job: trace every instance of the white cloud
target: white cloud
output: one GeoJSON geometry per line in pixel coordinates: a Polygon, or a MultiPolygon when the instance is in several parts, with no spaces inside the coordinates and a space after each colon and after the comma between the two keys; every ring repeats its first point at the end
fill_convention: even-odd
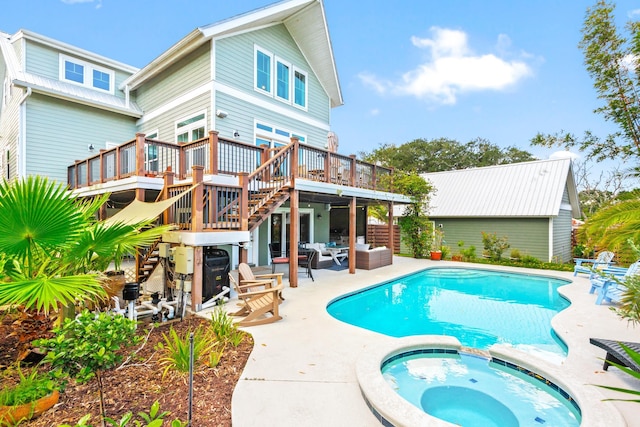
{"type": "Polygon", "coordinates": [[[91,3],[95,2],[96,4],[96,8],[98,9],[102,7],[102,0],[61,0],[62,3],[73,5],[73,4],[86,3],[91,3]]]}
{"type": "MultiPolygon", "coordinates": [[[[459,95],[467,92],[493,90],[500,91],[512,86],[533,73],[530,66],[522,60],[508,60],[491,53],[476,55],[469,47],[467,34],[462,31],[431,27],[432,38],[411,37],[411,41],[414,46],[431,51],[428,60],[414,69],[404,73],[399,81],[386,80],[369,73],[361,73],[359,76],[363,84],[382,94],[390,93],[398,95],[407,95],[443,104],[455,104],[459,95]]],[[[495,48],[503,56],[512,43],[507,35],[500,34],[495,48]]]]}
{"type": "Polygon", "coordinates": [[[561,159],[568,158],[572,160],[576,160],[580,158],[579,154],[568,151],[558,151],[549,155],[549,159],[561,159]]]}
{"type": "Polygon", "coordinates": [[[640,9],[635,9],[628,12],[628,17],[630,18],[634,18],[639,15],[640,15],[640,9]]]}
{"type": "Polygon", "coordinates": [[[373,116],[378,116],[380,114],[380,110],[377,108],[373,108],[375,109],[370,110],[370,115],[373,116]]]}

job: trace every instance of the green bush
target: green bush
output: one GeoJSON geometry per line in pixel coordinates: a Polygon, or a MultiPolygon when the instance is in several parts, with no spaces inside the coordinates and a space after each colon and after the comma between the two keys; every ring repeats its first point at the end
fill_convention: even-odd
{"type": "MultiPolygon", "coordinates": [[[[57,387],[55,382],[45,373],[41,373],[34,367],[26,376],[19,364],[17,368],[20,381],[15,386],[4,386],[0,392],[0,406],[12,406],[26,404],[37,400],[52,393],[57,387]]],[[[10,374],[10,370],[7,370],[4,375],[10,374]]]]}
{"type": "Polygon", "coordinates": [[[481,232],[484,250],[485,250],[489,258],[493,260],[500,260],[504,251],[510,247],[510,245],[508,242],[507,237],[499,237],[494,233],[481,232]]]}
{"type": "Polygon", "coordinates": [[[122,354],[118,352],[121,348],[137,344],[141,338],[136,335],[136,323],[122,316],[105,313],[95,314],[85,310],[75,319],[65,319],[64,324],[53,329],[55,336],[49,339],[42,339],[34,341],[34,346],[39,347],[48,351],[44,361],[51,363],[52,368],[68,373],[80,383],[88,382],[99,370],[108,369],[117,366],[122,360],[122,354]]]}

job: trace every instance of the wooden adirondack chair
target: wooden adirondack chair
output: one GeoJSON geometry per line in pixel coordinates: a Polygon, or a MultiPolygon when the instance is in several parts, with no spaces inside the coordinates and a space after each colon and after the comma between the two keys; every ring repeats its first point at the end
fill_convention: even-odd
{"type": "Polygon", "coordinates": [[[252,326],[270,323],[283,319],[279,314],[279,309],[280,301],[278,295],[282,288],[282,284],[274,287],[269,287],[262,290],[253,291],[245,289],[251,285],[240,286],[232,275],[229,274],[229,279],[238,295],[238,298],[242,306],[238,311],[231,314],[234,316],[246,316],[236,324],[240,326],[252,326]]]}

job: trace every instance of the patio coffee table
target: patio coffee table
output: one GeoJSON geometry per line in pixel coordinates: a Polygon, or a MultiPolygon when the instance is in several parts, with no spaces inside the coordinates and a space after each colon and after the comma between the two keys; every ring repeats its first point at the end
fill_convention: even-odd
{"type": "Polygon", "coordinates": [[[341,265],[341,261],[343,261],[348,255],[349,247],[347,246],[338,246],[334,247],[327,247],[326,249],[330,254],[332,258],[336,265],[341,265]]]}

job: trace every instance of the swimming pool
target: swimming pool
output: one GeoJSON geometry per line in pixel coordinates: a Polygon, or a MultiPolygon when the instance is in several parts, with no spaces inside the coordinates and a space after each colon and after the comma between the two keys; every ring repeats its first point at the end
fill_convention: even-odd
{"type": "Polygon", "coordinates": [[[574,399],[563,389],[547,379],[527,370],[497,358],[490,359],[450,349],[420,349],[398,354],[386,360],[382,365],[381,371],[387,383],[404,399],[433,416],[455,424],[467,427],[510,427],[548,425],[559,427],[578,427],[581,419],[580,409],[574,399]]]}
{"type": "Polygon", "coordinates": [[[415,335],[448,335],[456,337],[464,346],[485,349],[496,343],[509,344],[521,350],[555,361],[566,357],[567,348],[553,331],[550,325],[552,318],[560,311],[569,306],[569,302],[557,293],[557,288],[571,282],[548,277],[488,270],[456,268],[431,268],[336,298],[328,304],[327,310],[335,318],[347,323],[394,337],[403,337],[415,335]]]}

